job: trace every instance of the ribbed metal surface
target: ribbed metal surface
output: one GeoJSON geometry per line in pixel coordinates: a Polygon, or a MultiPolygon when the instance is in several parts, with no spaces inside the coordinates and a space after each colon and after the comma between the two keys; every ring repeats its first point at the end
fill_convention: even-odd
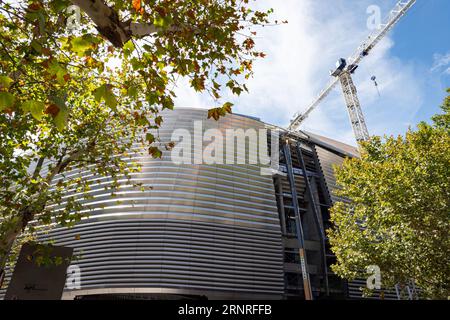
{"type": "Polygon", "coordinates": [[[316,144],[315,147],[320,166],[321,168],[330,197],[333,203],[340,201],[349,201],[343,198],[336,196],[334,191],[337,189],[336,180],[333,167],[334,165],[338,166],[342,165],[343,161],[344,161],[345,157],[334,152],[328,150],[316,144]]]}
{"type": "Polygon", "coordinates": [[[348,282],[348,295],[350,299],[373,299],[380,300],[378,299],[391,300],[397,300],[397,296],[395,290],[391,289],[382,289],[378,290],[378,289],[374,290],[371,296],[363,297],[363,293],[362,288],[366,288],[366,280],[362,279],[357,279],[352,281],[348,282]]]}
{"type": "Polygon", "coordinates": [[[118,288],[123,287],[148,288],[171,288],[192,289],[276,293],[280,281],[279,246],[270,239],[277,236],[275,232],[262,233],[249,228],[200,222],[188,222],[181,220],[157,219],[121,219],[114,221],[107,221],[86,223],[69,230],[57,230],[52,233],[52,237],[59,244],[76,248],[82,259],[75,263],[82,269],[82,289],[95,288],[118,288]],[[75,241],[75,235],[80,235],[80,239],[75,241]]]}
{"type": "MultiPolygon", "coordinates": [[[[95,198],[84,203],[94,208],[88,219],[71,229],[57,228],[42,236],[45,240],[54,239],[56,244],[75,247],[75,254],[81,255],[81,259],[74,263],[81,267],[81,294],[130,292],[130,288],[139,288],[140,292],[201,292],[205,295],[214,292],[239,298],[241,294],[260,294],[264,296],[282,297],[283,291],[283,253],[280,226],[271,176],[261,176],[259,165],[194,165],[187,164],[177,165],[172,162],[169,151],[164,151],[162,159],[153,159],[145,153],[130,155],[142,165],[142,171],[133,175],[133,180],[154,188],[147,191],[139,191],[124,184],[111,198],[111,190],[104,190],[111,183],[106,177],[93,184],[91,194],[95,198]]],[[[214,128],[223,131],[228,128],[265,128],[261,122],[242,116],[230,115],[218,121],[207,120],[207,110],[191,109],[179,109],[175,111],[164,112],[164,123],[158,134],[162,142],[169,142],[174,129],[186,129],[193,135],[194,121],[202,121],[204,130],[214,128]]],[[[82,171],[83,179],[97,179],[82,171]]],[[[73,297],[77,293],[66,290],[65,294],[73,297]]],[[[81,174],[75,171],[69,174],[81,174]]]]}

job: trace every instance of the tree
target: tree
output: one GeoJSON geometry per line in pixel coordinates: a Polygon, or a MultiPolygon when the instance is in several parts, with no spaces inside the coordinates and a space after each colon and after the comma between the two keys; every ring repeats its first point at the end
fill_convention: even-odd
{"type": "MultiPolygon", "coordinates": [[[[135,142],[146,146],[153,157],[161,157],[157,138],[149,130],[158,128],[163,121],[159,110],[174,108],[174,88],[177,77],[188,77],[194,90],[208,92],[218,101],[224,88],[238,95],[247,88],[244,82],[253,75],[252,62],[265,55],[255,49],[255,27],[269,24],[268,17],[272,10],[264,12],[251,10],[248,0],[117,0],[109,4],[100,0],[36,0],[10,1],[0,0],[0,178],[2,182],[0,190],[0,272],[15,240],[24,230],[34,231],[30,221],[45,225],[54,222],[68,227],[81,219],[80,203],[73,194],[80,193],[89,199],[90,181],[63,175],[74,168],[91,171],[94,177],[110,176],[112,181],[108,188],[115,189],[120,188],[120,181],[139,169],[139,165],[127,160],[127,154],[140,151],[135,142]]],[[[227,102],[211,111],[210,116],[216,119],[231,111],[231,104],[227,102]]]]}
{"type": "Polygon", "coordinates": [[[333,270],[343,278],[352,279],[359,277],[367,278],[365,271],[368,266],[375,265],[380,267],[383,287],[389,287],[398,284],[406,285],[412,278],[421,290],[422,297],[446,299],[450,294],[450,235],[450,95],[442,107],[444,114],[433,117],[433,124],[420,123],[415,131],[410,129],[404,137],[385,137],[384,141],[379,137],[374,137],[362,146],[361,158],[346,159],[341,168],[336,168],[336,177],[339,188],[337,194],[348,199],[348,203],[338,202],[333,206],[331,217],[335,227],[328,231],[330,242],[337,259],[337,264],[333,265],[333,270]]]}

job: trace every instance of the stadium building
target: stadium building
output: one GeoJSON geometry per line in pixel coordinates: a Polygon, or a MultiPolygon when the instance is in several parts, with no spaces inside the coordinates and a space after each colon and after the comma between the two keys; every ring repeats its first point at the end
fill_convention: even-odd
{"type": "MultiPolygon", "coordinates": [[[[254,118],[236,114],[228,115],[217,121],[207,119],[207,109],[180,108],[174,111],[163,112],[164,123],[157,133],[162,142],[172,142],[174,131],[190,133],[194,140],[202,139],[194,129],[200,122],[203,132],[210,129],[223,132],[229,129],[279,130],[279,165],[269,174],[261,174],[263,165],[243,163],[229,164],[175,163],[171,157],[172,150],[164,150],[161,160],[144,153],[131,156],[142,165],[142,170],[133,175],[133,181],[152,187],[143,191],[124,185],[111,196],[111,190],[104,190],[110,181],[107,176],[91,186],[92,200],[85,200],[84,205],[94,208],[88,217],[72,228],[56,228],[40,236],[42,240],[52,240],[58,245],[73,247],[79,259],[73,262],[81,269],[80,288],[65,290],[62,299],[304,299],[306,279],[314,299],[356,298],[361,296],[357,283],[348,284],[336,277],[329,268],[335,258],[328,245],[325,230],[330,227],[329,207],[338,199],[332,194],[335,187],[332,164],[341,164],[345,157],[358,156],[355,148],[339,142],[305,132],[290,133],[254,118]],[[297,211],[302,219],[298,224],[297,211]]],[[[83,175],[83,179],[95,179],[87,173],[72,172],[83,175]]],[[[197,152],[194,148],[189,157],[195,158],[197,152]]],[[[269,134],[267,141],[269,148],[273,145],[269,134]]],[[[234,150],[238,156],[242,150],[234,150]]],[[[249,157],[249,148],[244,155],[249,157]]]]}

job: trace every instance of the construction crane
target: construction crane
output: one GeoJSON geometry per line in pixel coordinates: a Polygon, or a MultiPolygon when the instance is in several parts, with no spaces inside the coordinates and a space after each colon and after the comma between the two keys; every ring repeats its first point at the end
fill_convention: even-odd
{"type": "Polygon", "coordinates": [[[397,2],[396,6],[390,12],[384,23],[376,30],[359,46],[354,54],[347,59],[342,58],[338,60],[335,70],[329,73],[333,77],[312,103],[308,107],[304,113],[295,115],[288,128],[292,131],[296,130],[299,126],[320,103],[323,99],[324,100],[334,87],[340,82],[352,127],[355,137],[358,142],[368,140],[369,135],[359,100],[357,95],[357,91],[351,76],[354,72],[363,58],[368,55],[371,51],[380,41],[388,33],[416,2],[416,0],[411,0],[407,1],[403,0],[397,2]]]}

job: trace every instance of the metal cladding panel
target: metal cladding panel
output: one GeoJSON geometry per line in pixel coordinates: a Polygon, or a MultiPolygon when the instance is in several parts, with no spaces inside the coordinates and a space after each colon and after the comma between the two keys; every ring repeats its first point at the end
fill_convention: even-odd
{"type": "Polygon", "coordinates": [[[363,296],[363,292],[362,289],[366,287],[366,279],[356,279],[348,282],[348,295],[350,299],[373,299],[380,300],[378,299],[391,300],[398,300],[395,290],[391,289],[375,289],[371,296],[363,296]]]}
{"type": "Polygon", "coordinates": [[[347,202],[349,201],[344,198],[339,197],[334,194],[334,192],[337,188],[336,181],[334,174],[333,165],[341,166],[345,158],[345,157],[322,147],[318,145],[315,145],[315,148],[321,169],[324,177],[328,192],[333,203],[340,201],[347,202]]]}
{"type": "Polygon", "coordinates": [[[277,236],[275,232],[262,233],[249,228],[191,221],[163,219],[129,219],[125,220],[94,222],[81,224],[72,229],[52,231],[52,238],[58,242],[75,248],[81,259],[75,262],[81,269],[81,289],[106,288],[170,288],[243,292],[254,293],[277,294],[282,290],[280,283],[280,251],[278,243],[272,239],[277,236]],[[78,234],[80,240],[76,240],[78,234]]]}
{"type": "MultiPolygon", "coordinates": [[[[85,294],[94,293],[122,293],[121,288],[139,288],[140,292],[187,292],[191,290],[198,292],[218,291],[239,298],[239,294],[260,294],[266,296],[281,297],[284,289],[283,276],[283,250],[280,227],[272,177],[260,175],[260,165],[240,164],[176,164],[171,161],[171,152],[163,149],[163,159],[154,159],[144,152],[131,155],[133,160],[139,160],[143,171],[133,174],[133,180],[153,188],[143,191],[127,186],[126,179],[113,198],[110,190],[104,190],[111,183],[107,177],[99,179],[86,172],[75,171],[67,174],[81,174],[84,179],[95,179],[90,192],[93,198],[83,202],[92,209],[88,217],[71,229],[57,228],[42,234],[42,239],[54,240],[56,244],[74,247],[74,255],[80,255],[80,260],[73,262],[81,268],[81,291],[85,294]]],[[[170,142],[175,129],[184,129],[194,139],[194,121],[200,121],[204,131],[208,129],[217,129],[223,132],[227,129],[264,128],[264,124],[254,119],[235,115],[229,115],[217,121],[207,119],[207,111],[198,109],[179,109],[175,111],[163,111],[164,123],[157,133],[162,142],[170,142]]],[[[72,297],[77,293],[66,290],[72,297]]]]}

